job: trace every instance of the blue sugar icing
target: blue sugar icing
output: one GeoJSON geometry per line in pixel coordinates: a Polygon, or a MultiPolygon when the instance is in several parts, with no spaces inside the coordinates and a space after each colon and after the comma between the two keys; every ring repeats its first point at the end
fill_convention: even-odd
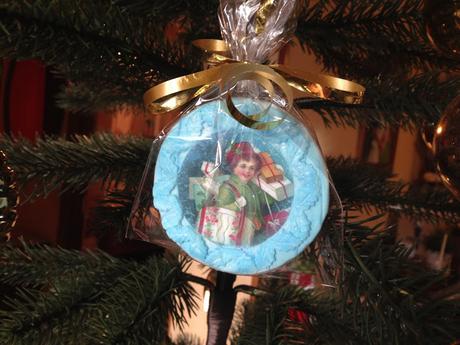
{"type": "MultiPolygon", "coordinates": [[[[256,274],[272,270],[295,258],[306,246],[312,242],[320,230],[323,221],[327,213],[329,202],[329,184],[324,162],[318,148],[309,134],[299,122],[276,105],[272,105],[267,115],[267,120],[284,117],[282,124],[271,130],[255,130],[244,127],[227,115],[224,104],[219,100],[202,104],[189,112],[174,126],[164,140],[157,158],[153,191],[154,205],[160,213],[163,226],[169,237],[181,247],[191,257],[217,270],[238,274],[256,274]],[[238,247],[214,243],[197,232],[195,219],[187,218],[184,208],[186,188],[180,185],[187,181],[188,176],[194,176],[188,166],[192,161],[214,160],[214,152],[204,152],[197,144],[203,144],[203,148],[215,145],[217,141],[226,142],[235,138],[244,138],[262,150],[268,149],[276,162],[283,161],[286,174],[294,184],[294,194],[287,221],[275,234],[261,242],[250,247],[238,247]]],[[[236,103],[240,110],[248,112],[256,112],[254,103],[251,99],[239,98],[236,103]]]]}

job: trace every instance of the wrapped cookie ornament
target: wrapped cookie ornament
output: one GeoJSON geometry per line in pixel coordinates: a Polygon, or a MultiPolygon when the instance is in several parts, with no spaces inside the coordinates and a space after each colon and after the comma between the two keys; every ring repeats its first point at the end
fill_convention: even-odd
{"type": "MultiPolygon", "coordinates": [[[[360,85],[334,77],[313,75],[277,65],[263,65],[272,53],[283,45],[294,31],[297,7],[295,1],[224,1],[220,4],[219,17],[222,34],[232,58],[218,57],[219,64],[209,69],[163,83],[147,91],[143,99],[152,112],[159,113],[188,104],[178,121],[160,138],[154,142],[151,155],[137,200],[138,207],[145,198],[146,189],[153,202],[146,215],[137,218],[138,208],[133,209],[130,230],[142,239],[167,245],[173,245],[194,259],[217,270],[238,274],[256,274],[277,269],[300,254],[318,235],[329,208],[331,182],[321,153],[313,134],[307,127],[299,112],[293,107],[292,84],[310,97],[318,97],[337,102],[359,102],[364,91],[360,85]],[[320,85],[323,93],[309,92],[308,85],[320,85]]],[[[208,51],[217,43],[201,41],[199,45],[206,46],[208,51]]]]}

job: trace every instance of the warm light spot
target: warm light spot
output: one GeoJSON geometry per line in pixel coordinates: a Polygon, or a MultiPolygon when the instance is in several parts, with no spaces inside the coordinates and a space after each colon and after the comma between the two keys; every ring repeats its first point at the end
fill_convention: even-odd
{"type": "Polygon", "coordinates": [[[436,129],[436,134],[440,135],[443,131],[443,127],[442,126],[438,126],[436,129]]]}
{"type": "Polygon", "coordinates": [[[203,310],[206,314],[207,313],[209,309],[210,299],[210,291],[206,289],[204,293],[203,302],[203,310]]]}

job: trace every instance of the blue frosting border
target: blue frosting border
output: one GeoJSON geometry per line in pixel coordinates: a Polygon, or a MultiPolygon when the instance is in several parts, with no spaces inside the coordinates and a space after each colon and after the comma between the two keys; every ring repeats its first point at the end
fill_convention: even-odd
{"type": "MultiPolygon", "coordinates": [[[[260,131],[246,128],[227,115],[221,99],[199,105],[193,109],[178,122],[169,132],[161,146],[156,163],[153,191],[154,205],[160,213],[162,224],[168,236],[193,258],[217,270],[238,274],[254,274],[269,271],[279,267],[294,258],[312,242],[320,230],[329,207],[329,181],[322,155],[310,135],[300,123],[276,105],[272,105],[268,114],[271,118],[285,118],[282,124],[271,130],[260,131]],[[187,153],[193,145],[193,140],[207,140],[217,131],[227,131],[236,130],[243,133],[265,137],[289,163],[295,188],[290,214],[282,228],[262,243],[249,247],[240,247],[218,244],[208,240],[196,231],[196,225],[191,223],[185,218],[180,201],[177,180],[187,153]]],[[[250,105],[251,100],[242,98],[239,102],[239,106],[250,105]]]]}

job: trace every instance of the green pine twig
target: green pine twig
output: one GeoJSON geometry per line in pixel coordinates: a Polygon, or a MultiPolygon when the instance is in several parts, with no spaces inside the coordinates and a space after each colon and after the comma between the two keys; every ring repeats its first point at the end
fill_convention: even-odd
{"type": "Polygon", "coordinates": [[[442,186],[418,185],[411,185],[392,179],[392,174],[381,167],[359,162],[350,158],[338,157],[340,158],[328,158],[327,163],[338,193],[346,207],[355,208],[364,212],[375,210],[382,212],[390,211],[416,219],[420,219],[431,223],[446,222],[454,224],[460,221],[460,203],[454,199],[449,191],[442,186]]]}
{"type": "Polygon", "coordinates": [[[160,342],[165,339],[168,315],[180,326],[195,307],[194,298],[195,294],[182,273],[187,264],[183,262],[169,261],[160,257],[153,257],[141,262],[116,259],[101,253],[84,254],[43,246],[29,247],[23,243],[22,247],[2,246],[0,250],[2,258],[0,265],[0,276],[7,284],[16,286],[15,293],[12,297],[6,296],[0,310],[0,339],[9,344],[39,343],[54,344],[92,344],[96,342],[102,344],[149,344],[153,341],[160,342]],[[17,269],[19,264],[22,270],[17,272],[14,279],[7,278],[13,266],[17,269]],[[77,261],[78,265],[72,266],[77,261]]]}
{"type": "Polygon", "coordinates": [[[220,29],[217,16],[217,10],[220,2],[216,0],[206,0],[198,1],[186,0],[178,2],[173,2],[137,0],[114,0],[114,4],[134,15],[144,17],[151,21],[156,20],[170,22],[175,21],[181,24],[181,35],[187,40],[206,38],[220,38],[220,29]]]}
{"type": "MultiPolygon", "coordinates": [[[[106,90],[105,96],[112,100],[110,104],[121,104],[125,99],[140,104],[143,92],[156,83],[202,68],[200,56],[191,47],[180,42],[176,45],[169,44],[164,37],[164,26],[157,21],[152,21],[133,15],[107,1],[98,2],[82,1],[63,2],[57,1],[37,1],[32,4],[22,1],[8,1],[0,6],[0,56],[22,59],[39,58],[49,65],[53,65],[57,71],[75,84],[82,83],[81,89],[86,89],[95,93],[106,90]],[[120,92],[123,97],[116,99],[120,92]]],[[[80,96],[77,109],[101,106],[100,102],[94,104],[80,96]]],[[[77,102],[74,96],[73,103],[77,102]]]]}
{"type": "MultiPolygon", "coordinates": [[[[116,234],[119,240],[123,238],[126,234],[126,230],[136,195],[136,191],[131,189],[127,190],[110,191],[103,199],[99,201],[96,207],[92,211],[92,215],[93,215],[89,231],[94,234],[100,239],[109,234],[116,234]]],[[[141,209],[135,212],[145,212],[145,210],[141,209]]]]}
{"type": "Polygon", "coordinates": [[[149,140],[133,137],[119,137],[107,134],[97,134],[90,137],[82,136],[75,136],[73,142],[62,139],[53,139],[46,137],[33,143],[24,139],[11,139],[7,137],[3,137],[0,143],[0,147],[8,157],[8,162],[15,171],[18,184],[20,188],[25,186],[30,180],[34,184],[33,197],[45,196],[56,189],[78,191],[85,190],[89,183],[99,181],[106,185],[110,182],[115,185],[121,182],[136,186],[140,179],[150,148],[149,140]]]}
{"type": "Polygon", "coordinates": [[[422,13],[423,7],[423,1],[417,0],[407,0],[401,1],[387,0],[378,2],[365,0],[358,2],[350,0],[343,1],[320,1],[307,6],[299,21],[296,34],[303,46],[315,53],[326,69],[336,72],[342,76],[351,77],[366,76],[380,73],[397,75],[406,74],[415,69],[448,68],[459,67],[458,62],[443,56],[434,49],[429,41],[425,31],[425,25],[422,13]]]}
{"type": "Polygon", "coordinates": [[[386,78],[382,76],[374,79],[363,80],[362,84],[366,86],[366,91],[363,104],[354,104],[344,105],[321,101],[297,100],[297,104],[302,108],[308,108],[317,112],[322,118],[326,125],[349,126],[356,128],[363,125],[370,127],[400,127],[413,130],[417,130],[428,124],[438,122],[445,108],[455,97],[460,86],[460,78],[455,76],[445,78],[444,71],[433,71],[417,74],[406,80],[386,78]]]}
{"type": "Polygon", "coordinates": [[[345,221],[344,265],[336,268],[344,273],[339,275],[339,280],[334,288],[319,288],[308,291],[301,290],[288,286],[280,287],[280,282],[268,280],[267,285],[273,285],[272,294],[265,294],[256,298],[254,302],[246,306],[246,312],[238,316],[239,322],[233,330],[233,344],[310,344],[339,345],[370,344],[374,345],[399,344],[444,344],[452,342],[460,336],[460,331],[457,326],[460,319],[460,302],[443,299],[432,299],[432,292],[446,283],[446,277],[441,273],[431,272],[409,257],[409,251],[394,241],[393,235],[380,225],[369,226],[372,219],[357,221],[347,217],[345,221]],[[276,311],[276,318],[270,317],[270,311],[276,311]],[[296,318],[295,311],[299,312],[302,318],[296,318]]]}
{"type": "Polygon", "coordinates": [[[5,245],[1,247],[0,254],[1,269],[0,282],[9,286],[20,286],[32,288],[39,288],[49,284],[50,280],[60,276],[63,280],[67,275],[71,275],[77,272],[81,272],[94,270],[97,271],[112,264],[116,267],[116,260],[102,252],[90,252],[82,254],[81,252],[63,249],[56,250],[56,249],[48,246],[38,245],[31,246],[22,241],[20,249],[9,245],[5,245]]]}

